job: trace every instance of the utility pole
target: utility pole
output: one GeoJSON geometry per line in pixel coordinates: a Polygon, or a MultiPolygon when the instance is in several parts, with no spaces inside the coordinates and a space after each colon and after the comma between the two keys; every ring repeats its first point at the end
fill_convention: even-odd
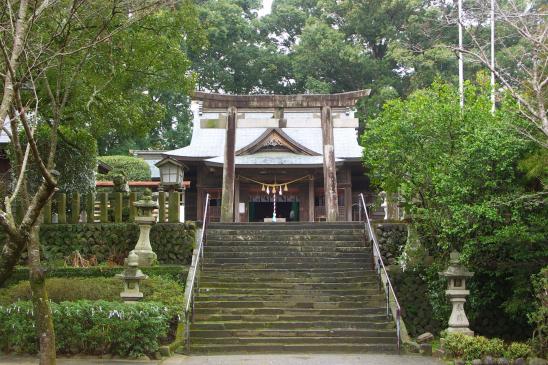
{"type": "Polygon", "coordinates": [[[491,0],[491,12],[490,16],[491,24],[491,78],[491,113],[494,114],[495,112],[495,75],[494,71],[495,69],[495,0],[491,0]]]}
{"type": "Polygon", "coordinates": [[[459,79],[459,87],[460,105],[462,110],[464,107],[464,79],[463,56],[463,51],[462,53],[463,45],[463,23],[462,4],[463,0],[458,0],[458,28],[459,48],[458,57],[459,79]]]}

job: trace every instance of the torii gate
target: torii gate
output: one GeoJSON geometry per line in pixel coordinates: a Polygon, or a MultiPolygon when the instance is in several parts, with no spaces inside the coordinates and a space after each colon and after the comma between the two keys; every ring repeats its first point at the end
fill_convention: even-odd
{"type": "Polygon", "coordinates": [[[345,93],[329,94],[267,95],[228,95],[195,91],[193,99],[203,102],[203,108],[227,109],[226,127],[221,123],[216,127],[225,127],[227,131],[226,136],[225,151],[223,169],[223,178],[221,212],[221,222],[234,222],[235,162],[235,145],[237,118],[237,108],[256,109],[275,109],[275,118],[264,120],[255,120],[251,123],[246,123],[246,127],[256,127],[275,126],[281,128],[287,127],[284,117],[284,108],[319,108],[321,113],[321,122],[323,146],[323,164],[326,213],[328,221],[337,221],[338,207],[336,168],[335,162],[333,128],[334,126],[331,108],[344,107],[354,107],[358,99],[370,95],[370,90],[366,89],[345,93]]]}

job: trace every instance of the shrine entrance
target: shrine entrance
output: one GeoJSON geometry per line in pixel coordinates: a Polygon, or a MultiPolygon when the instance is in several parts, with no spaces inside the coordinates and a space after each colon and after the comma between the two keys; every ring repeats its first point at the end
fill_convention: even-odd
{"type": "MultiPolygon", "coordinates": [[[[248,202],[249,222],[260,222],[269,221],[272,219],[274,211],[274,207],[272,202],[248,202]]],[[[299,213],[300,203],[296,201],[289,201],[285,202],[276,202],[276,217],[277,221],[295,222],[299,222],[299,213]]]]}

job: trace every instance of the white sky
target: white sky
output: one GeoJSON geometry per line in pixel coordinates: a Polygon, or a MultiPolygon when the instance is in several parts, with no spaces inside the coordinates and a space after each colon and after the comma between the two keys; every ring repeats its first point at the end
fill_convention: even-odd
{"type": "Polygon", "coordinates": [[[259,10],[258,14],[260,17],[270,13],[273,0],[264,0],[262,1],[263,5],[262,9],[259,10]]]}

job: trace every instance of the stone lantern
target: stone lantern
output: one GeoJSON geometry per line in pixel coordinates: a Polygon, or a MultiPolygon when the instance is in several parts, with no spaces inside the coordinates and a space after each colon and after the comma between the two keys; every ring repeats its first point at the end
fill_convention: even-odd
{"type": "Polygon", "coordinates": [[[159,207],[152,199],[152,194],[150,190],[146,188],[142,199],[134,203],[134,205],[137,209],[137,216],[134,221],[139,224],[140,232],[138,241],[132,253],[136,254],[138,257],[138,265],[142,267],[145,266],[150,266],[155,263],[157,256],[153,251],[150,242],[150,234],[151,226],[156,222],[156,218],[152,214],[154,209],[159,207]]]}
{"type": "Polygon", "coordinates": [[[449,326],[447,330],[449,332],[459,332],[468,335],[473,336],[474,332],[469,329],[469,322],[464,310],[464,305],[469,294],[469,290],[466,290],[466,279],[472,277],[473,273],[468,271],[459,261],[460,255],[458,252],[454,251],[450,254],[450,264],[446,271],[438,273],[439,275],[447,278],[448,282],[448,288],[446,291],[446,295],[452,303],[452,312],[449,319],[449,326]]]}
{"type": "Polygon", "coordinates": [[[127,266],[121,274],[115,275],[119,278],[124,281],[124,291],[120,293],[121,298],[124,299],[124,302],[129,303],[135,302],[140,300],[143,298],[143,294],[140,290],[139,285],[142,280],[148,278],[138,267],[139,257],[132,251],[129,255],[127,261],[127,266]]]}
{"type": "Polygon", "coordinates": [[[156,164],[160,172],[160,179],[162,187],[168,187],[181,188],[184,178],[184,172],[185,166],[179,162],[173,159],[168,157],[160,161],[156,164]]]}

